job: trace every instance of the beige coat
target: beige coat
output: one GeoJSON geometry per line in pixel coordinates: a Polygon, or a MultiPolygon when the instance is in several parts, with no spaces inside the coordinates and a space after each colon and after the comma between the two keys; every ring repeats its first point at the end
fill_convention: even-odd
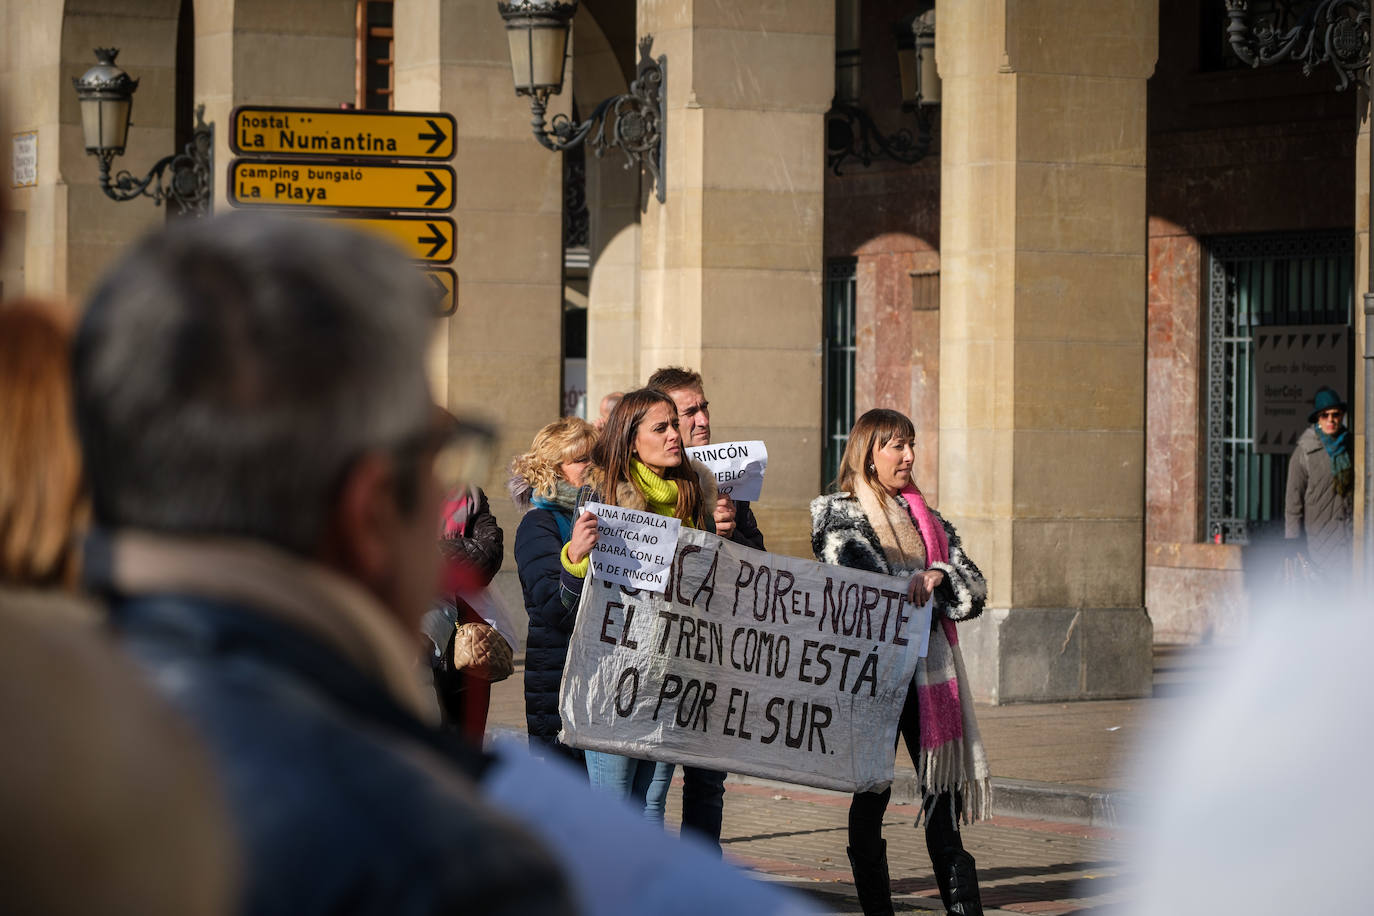
{"type": "Polygon", "coordinates": [[[1352,562],[1353,528],[1353,495],[1342,498],[1335,493],[1330,459],[1315,429],[1309,426],[1300,437],[1289,464],[1285,505],[1285,538],[1295,539],[1305,535],[1308,559],[1321,571],[1350,573],[1352,562]]]}

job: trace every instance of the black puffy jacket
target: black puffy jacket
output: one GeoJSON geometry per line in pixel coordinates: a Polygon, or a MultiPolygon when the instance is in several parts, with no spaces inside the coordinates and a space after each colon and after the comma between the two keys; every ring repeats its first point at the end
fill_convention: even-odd
{"type": "Polygon", "coordinates": [[[526,646],[524,679],[527,727],[532,744],[556,745],[556,737],[562,726],[557,704],[571,634],[576,618],[576,608],[565,608],[560,598],[561,552],[564,542],[555,517],[555,509],[532,508],[523,517],[517,529],[514,549],[529,625],[526,646]]]}

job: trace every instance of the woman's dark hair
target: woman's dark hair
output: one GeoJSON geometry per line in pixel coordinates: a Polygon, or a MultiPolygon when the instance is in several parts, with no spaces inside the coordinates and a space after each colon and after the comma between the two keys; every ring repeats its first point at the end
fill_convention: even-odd
{"type": "Polygon", "coordinates": [[[869,470],[871,458],[875,448],[880,448],[895,437],[915,438],[914,426],[911,420],[901,413],[889,409],[878,408],[867,411],[859,417],[850,431],[846,447],[834,485],[835,490],[853,493],[858,482],[862,480],[875,490],[879,487],[876,471],[869,470]]]}
{"type": "MultiPolygon", "coordinates": [[[[592,452],[592,459],[601,476],[601,498],[606,504],[616,505],[616,488],[622,482],[633,484],[630,464],[634,458],[634,444],[640,425],[648,411],[655,405],[662,404],[670,408],[673,424],[677,423],[676,406],[669,396],[656,390],[642,388],[627,393],[611,412],[592,452]]],[[[665,468],[663,477],[678,482],[678,501],[674,517],[699,525],[703,499],[697,477],[685,456],[679,465],[665,468]]]]}

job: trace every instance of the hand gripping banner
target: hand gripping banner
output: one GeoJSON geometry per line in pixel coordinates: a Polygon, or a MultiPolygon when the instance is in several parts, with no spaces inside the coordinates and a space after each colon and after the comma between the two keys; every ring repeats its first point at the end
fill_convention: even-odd
{"type": "Polygon", "coordinates": [[[681,530],[665,591],[660,595],[590,577],[585,584],[568,655],[560,698],[564,742],[576,747],[708,768],[845,791],[880,790],[891,782],[898,721],[906,693],[929,635],[931,606],[914,606],[905,596],[906,580],[753,550],[692,529],[681,530]]]}

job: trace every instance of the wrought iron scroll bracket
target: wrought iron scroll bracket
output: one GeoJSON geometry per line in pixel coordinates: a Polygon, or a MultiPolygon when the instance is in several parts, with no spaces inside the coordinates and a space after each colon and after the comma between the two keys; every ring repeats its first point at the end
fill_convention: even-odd
{"type": "Polygon", "coordinates": [[[665,202],[664,170],[665,86],[666,57],[651,58],[652,36],[647,34],[639,43],[640,59],[635,80],[630,83],[627,93],[602,100],[587,120],[577,124],[564,113],[555,114],[551,121],[546,121],[548,91],[531,96],[532,127],[535,138],[550,151],[563,151],[585,143],[599,158],[611,149],[624,153],[626,170],[640,164],[648,171],[659,203],[665,202]]]}
{"type": "Polygon", "coordinates": [[[1253,68],[1289,60],[1300,63],[1305,76],[1327,63],[1335,70],[1341,91],[1354,82],[1370,90],[1371,9],[1369,0],[1318,0],[1303,13],[1296,25],[1286,30],[1271,22],[1250,23],[1249,0],[1225,0],[1229,21],[1227,32],[1231,46],[1239,59],[1253,68]]]}
{"type": "Polygon", "coordinates": [[[110,199],[122,202],[141,196],[149,197],[159,206],[168,201],[177,204],[179,214],[208,215],[210,207],[214,125],[204,123],[204,105],[197,107],[192,137],[182,152],[166,156],[153,165],[146,176],[140,179],[124,169],[110,177],[110,165],[117,152],[109,150],[99,152],[101,188],[110,199]]]}
{"type": "Polygon", "coordinates": [[[918,108],[915,113],[917,125],[916,133],[904,127],[891,134],[885,134],[865,110],[852,104],[835,102],[828,113],[826,135],[827,147],[826,164],[836,176],[842,175],[841,167],[848,159],[856,159],[866,168],[875,160],[887,159],[906,164],[915,164],[929,153],[933,138],[933,130],[928,116],[918,108]]]}

